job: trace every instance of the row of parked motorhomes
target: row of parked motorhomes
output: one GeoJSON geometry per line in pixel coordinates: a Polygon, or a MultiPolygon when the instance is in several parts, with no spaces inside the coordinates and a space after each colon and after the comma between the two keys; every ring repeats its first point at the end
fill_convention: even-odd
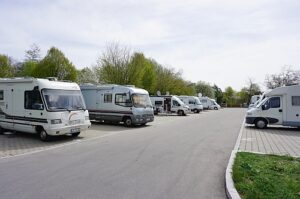
{"type": "Polygon", "coordinates": [[[154,113],[175,113],[179,115],[185,115],[191,111],[198,113],[206,108],[219,109],[220,107],[215,101],[204,97],[200,98],[191,96],[150,96],[146,90],[137,88],[133,86],[107,85],[97,85],[87,84],[79,86],[75,83],[58,81],[54,78],[43,79],[29,78],[6,78],[0,80],[0,133],[6,130],[34,133],[38,134],[42,141],[47,141],[49,137],[70,134],[75,137],[79,135],[82,131],[87,130],[91,125],[90,120],[115,122],[116,123],[123,122],[125,126],[139,125],[143,125],[154,120],[154,113]]]}
{"type": "Polygon", "coordinates": [[[300,128],[300,85],[293,85],[291,86],[279,87],[265,92],[261,95],[254,95],[251,99],[251,103],[247,112],[246,119],[246,124],[254,124],[258,128],[265,128],[269,125],[280,125],[285,126],[296,127],[300,128]]]}

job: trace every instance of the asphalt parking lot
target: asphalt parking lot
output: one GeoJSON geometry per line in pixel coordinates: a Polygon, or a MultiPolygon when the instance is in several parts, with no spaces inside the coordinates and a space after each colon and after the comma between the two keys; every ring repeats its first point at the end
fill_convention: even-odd
{"type": "MultiPolygon", "coordinates": [[[[121,124],[112,124],[108,123],[92,122],[91,128],[87,131],[81,133],[76,139],[69,135],[62,136],[52,137],[50,141],[46,142],[42,142],[37,135],[26,133],[19,132],[15,132],[15,133],[7,131],[3,134],[0,134],[0,158],[8,157],[25,154],[32,153],[62,146],[72,144],[83,141],[96,138],[105,136],[109,134],[116,133],[124,131],[134,131],[144,127],[135,127],[129,128],[125,127],[121,124]]],[[[154,122],[147,124],[147,126],[158,125],[165,122],[179,119],[177,115],[162,116],[156,116],[154,122]]]]}

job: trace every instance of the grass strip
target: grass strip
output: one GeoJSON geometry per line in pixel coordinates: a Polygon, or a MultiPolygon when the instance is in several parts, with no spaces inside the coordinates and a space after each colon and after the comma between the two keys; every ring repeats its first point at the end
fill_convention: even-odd
{"type": "Polygon", "coordinates": [[[240,195],[244,199],[300,199],[300,158],[295,158],[287,156],[269,155],[264,155],[245,152],[238,152],[235,161],[233,168],[233,179],[236,188],[240,195]]]}

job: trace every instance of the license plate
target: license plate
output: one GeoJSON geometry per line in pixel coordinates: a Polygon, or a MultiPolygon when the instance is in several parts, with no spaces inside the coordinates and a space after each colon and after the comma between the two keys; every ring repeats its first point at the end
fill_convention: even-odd
{"type": "Polygon", "coordinates": [[[80,132],[80,128],[73,128],[72,130],[71,128],[71,133],[75,133],[80,132]]]}

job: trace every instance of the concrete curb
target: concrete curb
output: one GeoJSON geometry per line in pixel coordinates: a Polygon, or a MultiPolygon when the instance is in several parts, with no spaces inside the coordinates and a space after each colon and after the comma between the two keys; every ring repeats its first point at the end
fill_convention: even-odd
{"type": "Polygon", "coordinates": [[[237,152],[239,147],[242,135],[243,128],[245,124],[245,119],[242,123],[237,140],[235,145],[234,150],[232,150],[230,158],[226,169],[225,178],[225,185],[227,198],[232,199],[240,199],[240,196],[237,191],[234,185],[234,183],[232,177],[232,169],[236,155],[237,152]]]}

